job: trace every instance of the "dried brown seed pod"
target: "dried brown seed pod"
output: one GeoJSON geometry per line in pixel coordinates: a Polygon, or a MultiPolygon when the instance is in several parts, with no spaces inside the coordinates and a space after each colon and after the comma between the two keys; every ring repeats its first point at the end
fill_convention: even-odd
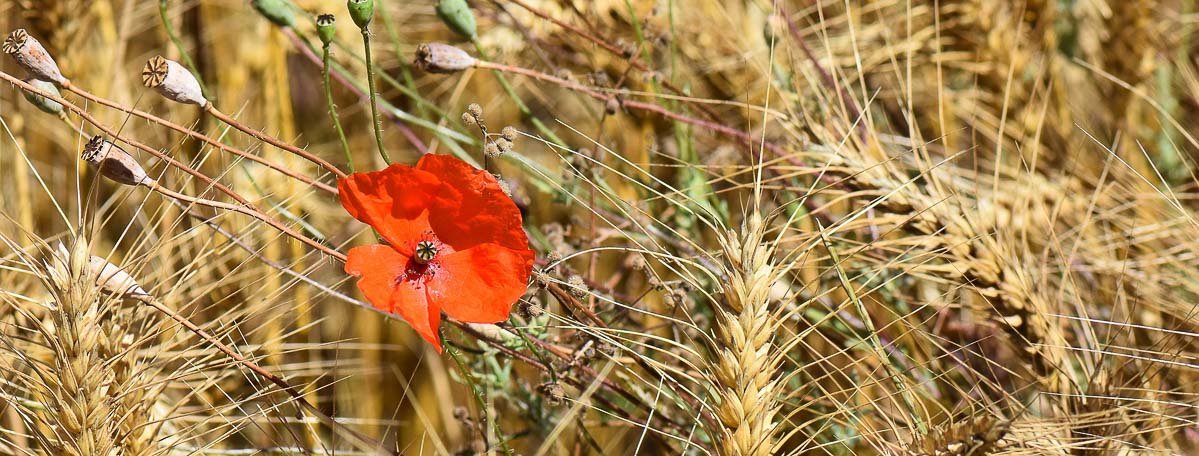
{"type": "Polygon", "coordinates": [[[472,116],[476,118],[476,120],[481,120],[483,113],[482,109],[480,105],[476,103],[470,103],[467,108],[467,112],[472,116]]]}
{"type": "Polygon", "coordinates": [[[103,176],[116,182],[127,185],[152,185],[154,182],[132,156],[119,147],[98,135],[91,138],[84,148],[81,158],[87,162],[103,176]]]}
{"type": "Polygon", "coordinates": [[[3,44],[2,49],[5,53],[11,55],[32,77],[52,82],[60,86],[64,86],[70,83],[62,74],[54,60],[38,40],[29,35],[25,29],[16,29],[8,35],[3,44]]]}
{"type": "MultiPolygon", "coordinates": [[[[123,296],[148,294],[131,276],[119,267],[98,256],[87,254],[89,275],[100,290],[109,293],[123,296]]],[[[67,288],[70,275],[68,268],[74,256],[63,243],[59,242],[54,255],[44,262],[51,279],[61,288],[67,288]]],[[[86,248],[86,243],[77,243],[73,246],[86,248]]],[[[84,252],[76,252],[78,256],[84,252]]]]}
{"type": "Polygon", "coordinates": [[[472,67],[477,63],[476,59],[463,50],[451,45],[440,43],[427,43],[419,46],[416,53],[415,65],[425,71],[436,73],[451,73],[461,71],[472,67]]]}
{"type": "Polygon", "coordinates": [[[178,63],[158,55],[148,61],[142,72],[142,80],[145,86],[154,89],[166,98],[180,103],[195,104],[201,107],[207,106],[208,100],[204,98],[202,90],[199,83],[191,72],[178,63]]]}

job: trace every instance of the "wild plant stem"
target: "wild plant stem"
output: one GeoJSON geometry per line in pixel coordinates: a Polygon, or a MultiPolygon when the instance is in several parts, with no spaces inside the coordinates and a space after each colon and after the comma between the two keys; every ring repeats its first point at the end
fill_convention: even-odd
{"type": "Polygon", "coordinates": [[[330,46],[326,43],[323,47],[323,57],[322,76],[327,105],[330,116],[333,122],[344,152],[348,168],[350,173],[354,173],[355,169],[349,145],[333,100],[330,71],[330,46]]]}
{"type": "MultiPolygon", "coordinates": [[[[444,346],[454,360],[459,372],[470,389],[474,398],[478,402],[480,409],[480,419],[491,426],[500,445],[504,450],[505,454],[510,456],[514,454],[503,435],[497,420],[493,420],[489,416],[488,408],[485,396],[477,384],[477,380],[467,367],[461,355],[453,345],[445,343],[444,346]]],[[[486,442],[486,430],[480,429],[483,434],[485,442],[490,448],[490,444],[486,442]]]]}
{"type": "Polygon", "coordinates": [[[300,148],[282,141],[274,137],[245,125],[216,108],[211,102],[205,107],[205,111],[217,118],[219,120],[250,136],[283,150],[299,156],[323,168],[338,178],[343,178],[347,175],[336,167],[312,153],[300,148]]]}
{"type": "Polygon", "coordinates": [[[210,94],[202,78],[199,70],[190,55],[186,50],[173,25],[170,21],[168,15],[168,6],[169,0],[159,0],[159,9],[162,22],[166,33],[171,41],[177,49],[184,63],[194,75],[201,88],[202,93],[205,98],[210,98],[210,94]]]}
{"type": "Polygon", "coordinates": [[[362,27],[362,31],[365,59],[372,116],[372,124],[374,131],[378,150],[382,158],[386,164],[390,165],[392,161],[385,149],[383,144],[375,80],[370,43],[370,33],[368,27],[362,27]]]}

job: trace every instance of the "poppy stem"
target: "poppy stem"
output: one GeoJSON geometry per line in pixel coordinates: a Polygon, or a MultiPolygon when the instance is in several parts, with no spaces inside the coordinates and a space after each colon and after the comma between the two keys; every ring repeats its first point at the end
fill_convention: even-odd
{"type": "Polygon", "coordinates": [[[243,124],[218,109],[211,103],[205,106],[205,111],[217,118],[217,119],[250,136],[283,150],[299,156],[323,168],[338,178],[343,178],[347,175],[336,167],[312,153],[303,149],[287,143],[243,124]]]}
{"type": "Polygon", "coordinates": [[[365,63],[367,71],[367,76],[372,118],[372,124],[374,131],[378,150],[382,158],[387,165],[392,164],[392,161],[385,149],[383,144],[376,88],[375,76],[370,43],[370,36],[369,27],[363,25],[361,32],[363,39],[365,63]]]}
{"type": "MultiPolygon", "coordinates": [[[[512,450],[508,445],[507,441],[504,437],[497,421],[490,419],[488,409],[486,398],[480,388],[474,375],[467,367],[461,355],[456,348],[451,344],[445,343],[445,337],[441,338],[443,345],[453,358],[458,369],[471,391],[480,408],[480,419],[486,424],[490,424],[498,442],[503,449],[505,454],[509,456],[515,455],[512,450]]],[[[490,442],[487,436],[487,430],[481,426],[480,431],[483,435],[484,442],[487,449],[490,450],[490,442]]]]}
{"type": "Polygon", "coordinates": [[[330,70],[330,44],[323,44],[322,75],[327,106],[330,116],[333,122],[345,155],[347,166],[351,173],[355,173],[355,169],[349,145],[333,100],[330,70]]]}

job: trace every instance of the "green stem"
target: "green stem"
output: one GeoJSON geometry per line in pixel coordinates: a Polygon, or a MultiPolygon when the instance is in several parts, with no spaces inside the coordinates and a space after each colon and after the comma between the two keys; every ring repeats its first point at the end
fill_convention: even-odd
{"type": "Polygon", "coordinates": [[[498,441],[503,450],[506,455],[511,456],[514,454],[503,435],[497,421],[490,418],[485,396],[478,386],[477,380],[467,367],[460,353],[451,344],[445,343],[443,337],[443,345],[453,358],[460,373],[470,389],[474,398],[480,407],[481,419],[485,422],[491,425],[498,441]]]}
{"type": "Polygon", "coordinates": [[[324,88],[328,110],[333,122],[342,146],[344,152],[348,167],[351,173],[355,173],[355,168],[353,162],[349,145],[333,100],[330,71],[330,46],[327,44],[323,46],[323,60],[322,73],[324,88]]]}
{"type": "MultiPolygon", "coordinates": [[[[404,55],[401,49],[401,39],[391,15],[382,13],[381,17],[389,37],[392,43],[393,50],[400,65],[401,74],[403,79],[403,85],[393,84],[395,86],[409,90],[414,94],[419,94],[412,73],[408,58],[404,55]]],[[[428,102],[418,95],[413,97],[416,102],[417,115],[423,117],[427,117],[428,102]]],[[[377,2],[380,9],[383,9],[382,1],[377,2]]],[[[391,78],[384,74],[384,81],[388,81],[391,78]]]]}
{"type": "Polygon", "coordinates": [[[165,30],[169,38],[177,49],[180,54],[184,64],[191,70],[200,86],[203,94],[206,99],[211,97],[202,79],[198,68],[185,48],[168,17],[168,0],[159,0],[159,6],[160,16],[165,30]]]}
{"type": "Polygon", "coordinates": [[[363,27],[362,33],[366,63],[369,93],[369,97],[371,105],[372,119],[378,150],[385,163],[389,165],[393,163],[384,147],[382,138],[381,125],[378,108],[378,104],[370,43],[370,37],[369,28],[363,27]]]}

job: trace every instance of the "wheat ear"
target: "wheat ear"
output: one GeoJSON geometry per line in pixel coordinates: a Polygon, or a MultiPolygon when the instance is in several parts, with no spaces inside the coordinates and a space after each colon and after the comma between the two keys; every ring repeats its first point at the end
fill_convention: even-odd
{"type": "Polygon", "coordinates": [[[729,456],[761,456],[770,454],[775,444],[775,415],[778,409],[779,385],[775,375],[782,355],[772,338],[776,326],[774,314],[769,307],[769,293],[772,285],[779,277],[779,271],[773,261],[773,249],[765,240],[765,227],[760,216],[754,212],[739,232],[725,232],[720,239],[725,279],[721,292],[722,299],[714,309],[717,345],[707,366],[718,401],[716,408],[720,429],[715,430],[718,454],[729,456]]]}

